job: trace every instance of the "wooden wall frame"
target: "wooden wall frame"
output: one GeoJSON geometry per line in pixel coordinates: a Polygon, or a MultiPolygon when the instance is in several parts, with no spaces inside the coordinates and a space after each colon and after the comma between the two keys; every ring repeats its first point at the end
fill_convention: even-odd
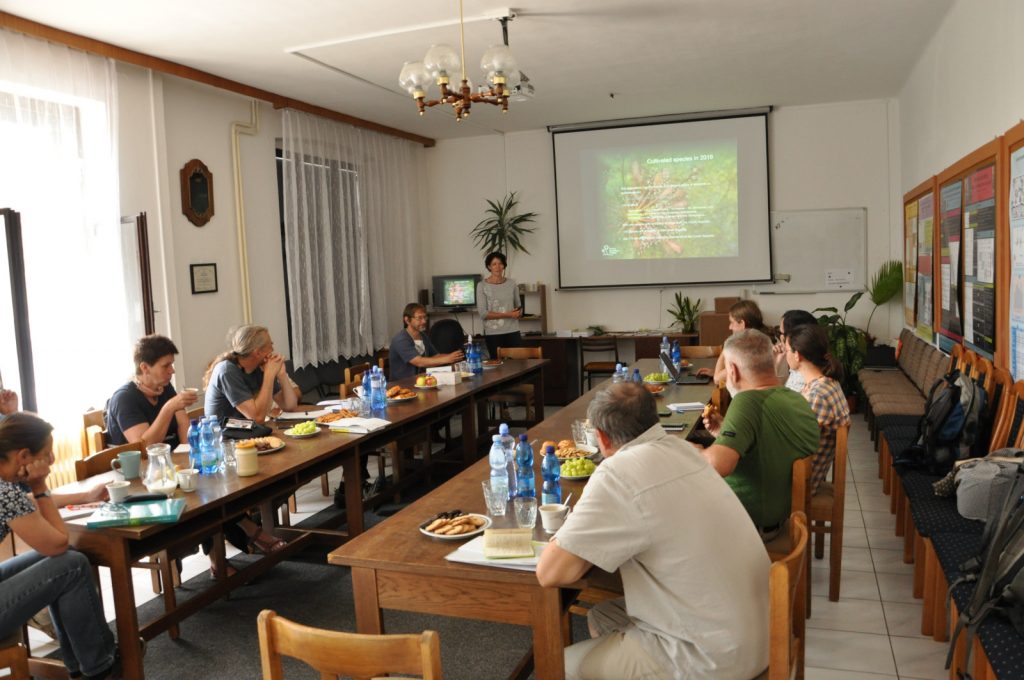
{"type": "MultiPolygon", "coordinates": [[[[999,217],[1005,220],[997,235],[997,288],[1005,293],[1006,304],[999,305],[997,309],[997,326],[999,337],[996,355],[996,365],[1005,368],[1013,373],[1013,364],[1010,322],[1010,300],[1012,266],[1011,255],[1011,238],[1009,214],[1011,169],[1010,164],[1011,155],[1024,146],[1024,120],[1008,130],[1001,139],[1001,153],[1003,161],[1001,171],[997,172],[998,180],[997,200],[999,209],[999,217]]],[[[1018,365],[1018,373],[1024,374],[1024,368],[1018,365]]]]}
{"type": "Polygon", "coordinates": [[[182,212],[193,225],[201,227],[208,223],[214,213],[214,190],[212,174],[205,164],[198,159],[192,159],[183,166],[180,172],[182,212]]]}
{"type": "MultiPolygon", "coordinates": [[[[996,254],[1007,248],[1008,228],[1005,215],[1004,203],[1000,203],[1000,198],[1003,192],[1001,178],[1004,172],[1005,160],[1002,138],[998,137],[973,151],[948,167],[936,176],[936,185],[940,193],[943,186],[958,180],[962,181],[976,170],[990,164],[994,164],[995,198],[996,202],[995,235],[996,254]]],[[[1006,297],[1006,290],[1000,290],[998,284],[1005,268],[999,264],[1001,258],[997,256],[995,266],[996,297],[994,303],[996,316],[994,338],[995,347],[993,355],[994,363],[998,366],[1005,367],[1007,358],[1005,342],[999,341],[1007,334],[999,325],[1000,310],[1006,297]]],[[[941,330],[942,324],[941,292],[936,285],[935,295],[936,319],[936,328],[941,330]]],[[[961,200],[960,237],[963,241],[963,214],[966,198],[962,191],[961,200]]],[[[938,279],[940,274],[938,268],[939,258],[936,252],[934,276],[938,279]]],[[[959,266],[957,274],[961,289],[963,280],[963,266],[959,266]]],[[[942,209],[937,205],[937,216],[942,209]]],[[[963,251],[959,253],[962,262],[963,251]]],[[[941,197],[937,194],[937,201],[941,197]]]]}
{"type": "MultiPolygon", "coordinates": [[[[916,203],[925,196],[932,195],[932,225],[928,240],[932,248],[928,270],[917,272],[928,278],[930,282],[934,282],[934,268],[936,240],[936,227],[937,221],[935,217],[937,210],[937,202],[935,198],[937,194],[936,176],[932,176],[904,194],[903,199],[903,240],[906,244],[908,224],[906,218],[908,206],[916,203]]],[[[915,308],[915,319],[912,328],[918,335],[930,342],[934,340],[935,327],[934,294],[931,301],[931,322],[925,326],[920,325],[921,312],[920,308],[915,308]],[[922,331],[927,328],[927,335],[922,331]]],[[[922,255],[919,247],[916,253],[919,265],[922,255]]],[[[919,291],[915,290],[915,299],[919,297],[919,291]]],[[[921,230],[922,226],[919,220],[917,229],[921,230]]],[[[919,231],[918,240],[920,244],[921,235],[919,231]]],[[[906,254],[904,244],[904,259],[906,254]]]]}

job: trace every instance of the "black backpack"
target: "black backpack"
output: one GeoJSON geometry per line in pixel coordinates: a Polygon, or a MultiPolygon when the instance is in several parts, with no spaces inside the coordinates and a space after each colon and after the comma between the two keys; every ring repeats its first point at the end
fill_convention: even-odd
{"type": "Polygon", "coordinates": [[[955,461],[984,454],[984,442],[977,441],[987,401],[985,390],[968,376],[955,369],[936,381],[929,392],[924,414],[918,423],[918,434],[916,442],[895,457],[893,464],[896,469],[918,469],[942,476],[952,470],[955,461]]]}
{"type": "Polygon", "coordinates": [[[980,553],[960,566],[962,576],[951,584],[947,598],[947,611],[953,589],[962,583],[975,582],[976,587],[967,606],[960,614],[950,644],[946,667],[950,667],[959,634],[964,632],[966,653],[961,678],[971,680],[970,663],[974,636],[989,614],[996,612],[1006,617],[1020,634],[1024,635],[1024,535],[1024,467],[1020,467],[1003,503],[990,507],[990,513],[985,525],[980,553]]]}

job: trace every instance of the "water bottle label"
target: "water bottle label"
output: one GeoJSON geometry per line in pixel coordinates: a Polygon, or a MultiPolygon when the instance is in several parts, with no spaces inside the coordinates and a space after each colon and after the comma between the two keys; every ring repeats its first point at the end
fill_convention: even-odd
{"type": "Polygon", "coordinates": [[[546,492],[542,494],[542,504],[559,504],[561,501],[560,497],[552,493],[546,492]]]}

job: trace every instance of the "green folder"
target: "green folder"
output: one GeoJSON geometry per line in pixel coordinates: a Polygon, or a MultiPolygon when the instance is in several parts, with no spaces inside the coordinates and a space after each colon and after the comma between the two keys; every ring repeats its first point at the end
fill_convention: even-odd
{"type": "Polygon", "coordinates": [[[159,523],[173,523],[179,520],[187,502],[181,498],[125,504],[124,506],[129,512],[128,516],[107,513],[102,508],[93,514],[86,523],[87,528],[94,528],[143,525],[159,523]]]}

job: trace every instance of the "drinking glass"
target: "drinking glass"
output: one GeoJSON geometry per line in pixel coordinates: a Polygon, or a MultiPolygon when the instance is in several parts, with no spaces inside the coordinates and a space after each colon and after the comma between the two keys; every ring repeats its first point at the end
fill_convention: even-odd
{"type": "Polygon", "coordinates": [[[587,445],[587,426],[585,421],[577,419],[573,421],[571,428],[574,442],[579,446],[583,445],[587,445]]]}
{"type": "Polygon", "coordinates": [[[502,516],[506,515],[508,490],[506,486],[497,485],[492,487],[490,480],[482,482],[482,487],[485,500],[488,510],[488,514],[492,516],[502,516]]]}
{"type": "Polygon", "coordinates": [[[514,507],[516,523],[519,528],[532,528],[535,526],[537,513],[537,499],[534,497],[518,497],[514,499],[514,507]]]}
{"type": "Polygon", "coordinates": [[[223,440],[221,446],[223,471],[234,472],[236,468],[237,462],[235,454],[235,443],[231,440],[223,440]]]}

